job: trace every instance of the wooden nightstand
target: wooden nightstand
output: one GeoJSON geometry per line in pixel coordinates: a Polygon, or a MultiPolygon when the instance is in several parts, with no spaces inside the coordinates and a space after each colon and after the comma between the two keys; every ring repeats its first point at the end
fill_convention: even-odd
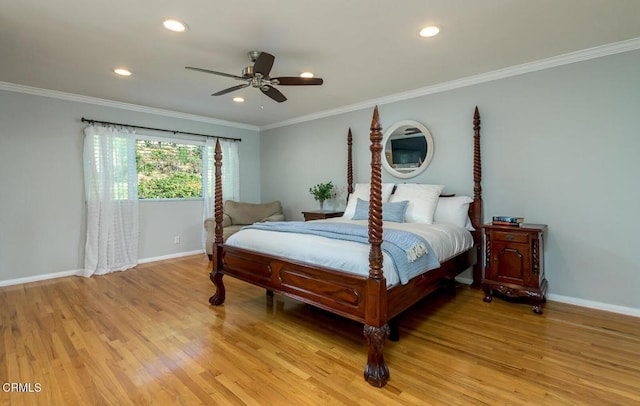
{"type": "Polygon", "coordinates": [[[497,291],[509,297],[520,298],[526,298],[534,302],[532,309],[534,313],[541,314],[548,286],[544,271],[544,255],[543,235],[548,225],[536,224],[523,224],[519,226],[503,226],[487,224],[483,226],[485,242],[485,255],[484,278],[481,284],[485,294],[483,301],[492,302],[492,291],[497,291]]]}
{"type": "Polygon", "coordinates": [[[344,212],[342,211],[319,210],[312,211],[303,211],[302,213],[304,216],[305,221],[316,220],[321,219],[325,219],[342,216],[344,212]]]}

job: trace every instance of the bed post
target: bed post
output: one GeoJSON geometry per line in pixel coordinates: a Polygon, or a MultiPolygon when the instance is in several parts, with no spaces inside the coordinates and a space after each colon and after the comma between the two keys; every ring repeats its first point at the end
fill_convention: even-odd
{"type": "Polygon", "coordinates": [[[225,297],[225,288],[223,282],[222,266],[223,234],[223,228],[222,224],[223,220],[222,185],[221,177],[222,155],[219,138],[215,146],[215,189],[214,204],[215,236],[212,249],[213,255],[213,268],[210,274],[210,279],[216,288],[216,293],[209,298],[210,305],[220,305],[224,303],[225,297]]]}
{"type": "Polygon", "coordinates": [[[366,288],[366,300],[364,334],[368,344],[368,358],[363,377],[373,386],[381,387],[385,385],[389,378],[389,370],[383,358],[383,349],[385,341],[390,332],[387,322],[387,314],[386,281],[384,277],[382,265],[383,259],[381,247],[382,241],[382,213],[381,156],[382,148],[381,144],[382,136],[377,105],[374,110],[371,126],[370,141],[371,161],[370,202],[369,209],[368,232],[370,247],[369,262],[370,268],[366,288]]]}
{"type": "Polygon", "coordinates": [[[482,231],[481,227],[483,220],[483,206],[481,180],[481,161],[480,138],[480,124],[481,122],[478,108],[476,105],[475,109],[473,122],[474,134],[473,181],[474,179],[474,200],[472,204],[472,224],[476,231],[473,234],[477,260],[473,268],[473,287],[479,287],[482,280],[482,265],[483,261],[482,238],[482,231]]]}
{"type": "Polygon", "coordinates": [[[352,152],[352,135],[351,128],[349,128],[347,138],[348,155],[347,160],[347,204],[349,197],[353,192],[353,175],[352,152]]]}

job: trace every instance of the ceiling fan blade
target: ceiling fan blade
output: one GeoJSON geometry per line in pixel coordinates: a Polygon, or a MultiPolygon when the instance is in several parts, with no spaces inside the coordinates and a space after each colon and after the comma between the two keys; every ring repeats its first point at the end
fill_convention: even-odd
{"type": "Polygon", "coordinates": [[[269,86],[263,86],[267,89],[265,91],[262,87],[260,90],[267,96],[279,103],[286,101],[287,99],[280,91],[273,87],[269,86]]]}
{"type": "Polygon", "coordinates": [[[229,77],[240,80],[245,80],[245,78],[239,76],[211,70],[188,66],[184,68],[186,69],[196,71],[213,74],[222,76],[229,77]]]}
{"type": "Polygon", "coordinates": [[[227,89],[222,90],[216,93],[212,94],[212,96],[218,96],[226,94],[249,86],[249,83],[244,83],[246,84],[243,84],[231,87],[227,89]]]}
{"type": "Polygon", "coordinates": [[[270,54],[265,52],[261,52],[254,64],[254,69],[253,69],[255,73],[259,73],[263,75],[263,77],[268,77],[273,65],[275,58],[274,56],[270,54]]]}
{"type": "Polygon", "coordinates": [[[271,80],[277,80],[279,85],[289,86],[296,85],[323,85],[323,79],[319,78],[313,78],[291,77],[278,77],[276,78],[271,78],[271,80]]]}

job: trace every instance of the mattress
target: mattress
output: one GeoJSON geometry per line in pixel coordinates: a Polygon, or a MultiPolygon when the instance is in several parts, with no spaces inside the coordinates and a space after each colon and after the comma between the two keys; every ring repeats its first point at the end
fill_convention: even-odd
{"type": "MultiPolygon", "coordinates": [[[[270,255],[282,257],[301,262],[365,276],[369,275],[369,255],[370,245],[306,234],[299,234],[251,229],[242,229],[228,238],[224,245],[231,246],[270,255]]],[[[434,224],[385,222],[383,228],[395,229],[412,232],[422,237],[429,242],[432,252],[441,263],[467,250],[473,246],[473,238],[470,232],[464,228],[452,224],[438,223],[434,224]]],[[[389,256],[383,250],[383,269],[388,288],[400,283],[400,279],[393,263],[389,256]]],[[[319,222],[345,222],[367,226],[367,220],[347,220],[343,218],[334,218],[323,220],[315,220],[319,222]]]]}

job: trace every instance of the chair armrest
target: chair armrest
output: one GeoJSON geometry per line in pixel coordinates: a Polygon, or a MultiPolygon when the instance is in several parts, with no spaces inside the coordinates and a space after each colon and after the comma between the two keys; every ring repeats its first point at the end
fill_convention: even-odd
{"type": "Polygon", "coordinates": [[[262,219],[258,222],[265,222],[280,221],[284,221],[285,219],[285,218],[284,214],[275,214],[273,215],[262,219]]]}

